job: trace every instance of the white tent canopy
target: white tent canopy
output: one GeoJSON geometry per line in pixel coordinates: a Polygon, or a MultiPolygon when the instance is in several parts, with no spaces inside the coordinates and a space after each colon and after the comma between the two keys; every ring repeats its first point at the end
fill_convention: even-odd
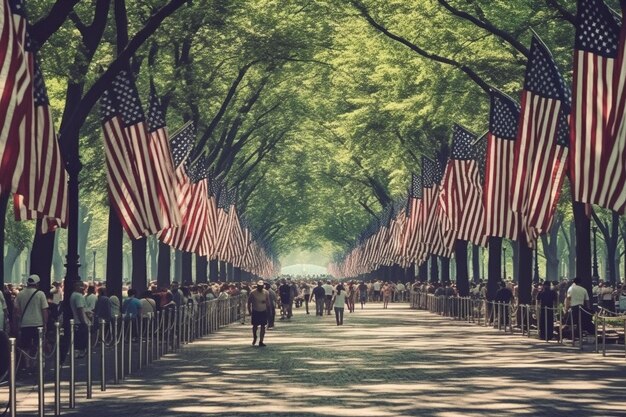
{"type": "Polygon", "coordinates": [[[318,265],[308,264],[296,264],[283,267],[280,273],[284,275],[301,276],[321,275],[327,273],[327,268],[318,265]]]}

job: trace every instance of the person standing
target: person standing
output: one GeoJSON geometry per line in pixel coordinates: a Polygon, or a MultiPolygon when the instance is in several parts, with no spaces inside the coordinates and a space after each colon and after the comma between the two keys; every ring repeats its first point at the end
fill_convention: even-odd
{"type": "Polygon", "coordinates": [[[280,320],[291,317],[288,315],[289,311],[289,305],[291,304],[290,300],[291,296],[291,288],[287,281],[283,279],[281,284],[278,289],[281,305],[281,316],[280,320]]]}
{"type": "Polygon", "coordinates": [[[40,279],[38,275],[34,274],[27,279],[27,286],[17,296],[15,300],[14,313],[14,321],[19,324],[19,343],[23,350],[33,354],[38,345],[39,340],[38,333],[38,327],[43,327],[44,335],[46,332],[46,326],[48,319],[48,302],[45,293],[39,289],[40,279]]]}
{"type": "Polygon", "coordinates": [[[334,290],[331,284],[331,281],[329,280],[323,286],[325,292],[325,296],[326,306],[327,315],[330,315],[332,307],[332,300],[333,298],[334,290]]]}
{"type": "Polygon", "coordinates": [[[113,317],[112,312],[112,308],[110,300],[106,295],[106,288],[100,287],[97,292],[98,292],[98,297],[93,311],[95,324],[98,325],[100,321],[104,319],[105,323],[110,323],[113,317]]]}
{"type": "Polygon", "coordinates": [[[556,305],[558,297],[556,292],[551,287],[551,282],[546,280],[543,284],[543,289],[537,295],[537,300],[540,305],[540,315],[539,313],[540,321],[539,325],[540,333],[540,339],[548,341],[552,339],[554,331],[554,309],[556,305]]]}
{"type": "Polygon", "coordinates": [[[75,330],[75,341],[74,345],[77,352],[77,357],[85,357],[88,340],[88,327],[91,323],[86,313],[84,291],[84,284],[81,280],[74,283],[74,291],[70,297],[70,307],[72,311],[72,315],[74,320],[75,330]]]}
{"type": "Polygon", "coordinates": [[[373,301],[376,302],[380,301],[381,299],[380,294],[381,296],[381,284],[377,279],[373,284],[373,301]]]}
{"type": "MultiPolygon", "coordinates": [[[[592,334],[595,330],[591,321],[591,316],[589,313],[591,310],[591,305],[589,295],[586,289],[580,285],[581,281],[579,277],[576,277],[567,292],[565,303],[565,309],[569,311],[572,316],[572,323],[576,326],[580,325],[583,329],[592,334]],[[581,318],[580,323],[579,322],[579,317],[581,318]]],[[[572,327],[572,333],[574,330],[572,327]]]]}
{"type": "Polygon", "coordinates": [[[359,297],[360,302],[361,306],[361,309],[363,309],[368,297],[368,287],[362,280],[358,287],[359,297]]]}
{"type": "Polygon", "coordinates": [[[353,281],[350,281],[348,285],[347,296],[346,302],[350,313],[354,312],[355,303],[356,287],[353,281]]]}
{"type": "Polygon", "coordinates": [[[306,314],[309,315],[309,303],[311,296],[311,291],[310,287],[308,283],[303,281],[301,287],[301,289],[304,300],[306,314]]]}
{"type": "Polygon", "coordinates": [[[393,291],[392,285],[389,283],[385,283],[382,288],[383,302],[383,308],[386,309],[388,308],[388,305],[391,299],[393,291]]]}
{"type": "Polygon", "coordinates": [[[267,290],[264,289],[264,284],[263,280],[258,280],[256,289],[251,292],[248,298],[247,307],[251,318],[253,338],[252,345],[255,346],[257,341],[257,335],[258,327],[260,327],[259,343],[259,347],[267,346],[264,343],[265,332],[268,321],[268,310],[270,306],[269,294],[267,290]]]}
{"type": "Polygon", "coordinates": [[[316,306],[316,316],[324,316],[324,308],[326,291],[324,289],[320,280],[315,287],[312,292],[312,296],[314,297],[316,306]]]}
{"type": "Polygon", "coordinates": [[[346,293],[343,286],[340,283],[336,288],[336,292],[333,298],[333,303],[335,314],[337,326],[343,325],[343,316],[345,305],[346,297],[346,293]]]}
{"type": "MultiPolygon", "coordinates": [[[[277,302],[277,296],[275,292],[271,287],[270,283],[265,283],[264,285],[265,289],[268,293],[269,297],[268,320],[267,330],[270,330],[274,328],[277,302]]],[[[249,293],[253,292],[251,290],[249,293]]]]}

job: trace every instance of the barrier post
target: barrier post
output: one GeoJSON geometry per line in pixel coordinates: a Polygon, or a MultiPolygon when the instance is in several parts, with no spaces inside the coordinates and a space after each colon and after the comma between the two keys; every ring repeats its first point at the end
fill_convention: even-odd
{"type": "Polygon", "coordinates": [[[60,349],[60,324],[57,320],[55,323],[55,343],[56,347],[55,356],[55,406],[54,410],[55,416],[59,416],[61,413],[61,385],[60,378],[61,372],[60,349]]]}
{"type": "Polygon", "coordinates": [[[121,316],[121,326],[120,361],[120,365],[121,367],[120,380],[124,381],[125,377],[125,352],[126,346],[125,348],[126,330],[126,323],[125,316],[121,316]]]}
{"type": "Polygon", "coordinates": [[[102,392],[106,391],[106,359],[105,361],[106,354],[105,333],[105,329],[106,323],[104,319],[100,319],[100,325],[101,333],[100,331],[101,339],[100,341],[101,345],[100,354],[101,358],[100,363],[101,384],[100,388],[102,392]]]}
{"type": "Polygon", "coordinates": [[[38,413],[39,417],[44,417],[44,408],[45,404],[44,393],[44,338],[43,327],[37,327],[38,335],[38,353],[37,357],[38,363],[38,413]]]}
{"type": "Polygon", "coordinates": [[[144,316],[138,317],[138,330],[137,328],[138,336],[139,349],[138,358],[138,370],[142,370],[143,358],[143,337],[144,321],[144,317],[142,317],[144,316]]]}
{"type": "Polygon", "coordinates": [[[625,337],[624,341],[625,357],[626,359],[626,318],[624,321],[624,332],[625,330],[624,337],[625,337]]]}
{"type": "Polygon", "coordinates": [[[114,384],[119,384],[119,362],[118,357],[119,351],[118,328],[118,317],[116,314],[113,318],[113,328],[114,350],[114,384]]]}
{"type": "Polygon", "coordinates": [[[545,341],[547,342],[549,341],[548,330],[548,308],[546,305],[544,308],[544,324],[543,322],[544,328],[544,333],[545,341]]]}
{"type": "Polygon", "coordinates": [[[595,353],[597,353],[599,352],[598,341],[598,316],[596,313],[594,316],[595,318],[594,323],[595,323],[594,327],[595,331],[595,353]]]}
{"type": "Polygon", "coordinates": [[[10,362],[9,366],[10,370],[9,383],[9,405],[10,417],[16,417],[16,338],[9,338],[10,358],[10,362]]]}
{"type": "Polygon", "coordinates": [[[178,319],[178,307],[174,307],[174,315],[173,320],[174,324],[173,326],[172,347],[172,351],[175,352],[177,347],[177,343],[178,337],[177,339],[178,331],[177,327],[178,319]]]}
{"type": "Polygon", "coordinates": [[[582,327],[582,321],[581,323],[582,313],[582,306],[580,306],[578,310],[578,325],[579,341],[580,349],[582,352],[583,348],[582,327]]]}
{"type": "Polygon", "coordinates": [[[92,355],[91,326],[90,324],[87,324],[87,361],[86,359],[87,365],[87,399],[92,399],[92,355]]]}
{"type": "Polygon", "coordinates": [[[70,319],[70,381],[69,404],[69,408],[71,409],[75,408],[75,338],[74,319],[70,319]]]}
{"type": "Polygon", "coordinates": [[[530,305],[527,305],[526,308],[526,317],[527,333],[527,337],[530,338],[531,336],[530,314],[530,305]]]}
{"type": "Polygon", "coordinates": [[[602,321],[603,321],[602,327],[603,326],[602,344],[603,356],[606,356],[606,319],[603,315],[602,317],[602,321]]]}
{"type": "Polygon", "coordinates": [[[132,374],[132,356],[133,334],[133,317],[129,317],[128,322],[128,370],[127,374],[130,375],[132,374]]]}

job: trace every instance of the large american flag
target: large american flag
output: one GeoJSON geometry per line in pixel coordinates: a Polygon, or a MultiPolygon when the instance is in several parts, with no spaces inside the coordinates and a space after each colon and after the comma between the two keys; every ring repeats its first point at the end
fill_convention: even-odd
{"type": "MultiPolygon", "coordinates": [[[[433,180],[437,190],[433,209],[434,213],[433,220],[433,232],[429,240],[431,248],[430,253],[436,255],[444,257],[452,257],[456,235],[444,206],[445,202],[445,194],[443,186],[443,181],[445,177],[445,171],[441,161],[441,158],[437,157],[434,162],[433,180]]],[[[446,161],[446,167],[449,165],[446,161]]]]}
{"type": "Polygon", "coordinates": [[[32,114],[32,79],[31,74],[32,66],[28,63],[29,57],[26,51],[26,18],[22,1],[14,0],[0,0],[0,52],[2,61],[0,71],[0,118],[3,122],[0,131],[0,195],[18,191],[18,186],[23,173],[27,135],[26,129],[31,127],[26,117],[32,114]]]}
{"type": "Polygon", "coordinates": [[[409,196],[407,204],[407,221],[405,227],[403,250],[404,257],[410,261],[414,261],[418,258],[420,250],[424,250],[421,218],[423,189],[422,184],[422,176],[413,173],[411,179],[411,186],[409,190],[409,196]]]}
{"type": "Polygon", "coordinates": [[[571,122],[570,177],[574,200],[586,203],[592,203],[611,208],[611,198],[614,192],[613,187],[619,187],[620,194],[624,189],[624,184],[615,183],[611,179],[620,177],[616,170],[624,170],[624,165],[618,160],[619,151],[612,155],[614,150],[607,135],[607,126],[609,117],[612,113],[615,96],[614,79],[620,28],[612,12],[602,0],[579,0],[577,13],[573,78],[573,115],[571,122]]]}
{"type": "Polygon", "coordinates": [[[603,164],[603,179],[608,183],[607,187],[609,191],[606,207],[610,208],[620,213],[624,213],[626,209],[626,159],[626,0],[621,0],[622,18],[618,49],[618,54],[613,75],[613,83],[614,97],[611,114],[608,123],[605,147],[611,148],[604,153],[603,164]]]}
{"type": "Polygon", "coordinates": [[[155,161],[157,189],[161,191],[159,198],[159,203],[160,215],[163,220],[163,227],[175,227],[181,224],[181,217],[180,210],[177,204],[177,199],[175,191],[176,176],[169,143],[169,137],[162,105],[152,81],[150,83],[150,102],[148,114],[148,122],[150,137],[150,145],[151,159],[155,161]]]}
{"type": "Polygon", "coordinates": [[[442,207],[450,222],[450,226],[454,230],[456,238],[469,241],[474,244],[485,245],[487,240],[484,234],[484,212],[482,202],[482,187],[476,151],[474,144],[478,137],[462,126],[454,124],[451,157],[447,165],[445,176],[443,180],[442,207]]]}
{"type": "Polygon", "coordinates": [[[423,227],[423,241],[426,247],[426,251],[423,251],[422,256],[419,260],[424,260],[431,249],[434,237],[436,214],[438,203],[439,186],[435,182],[437,166],[435,161],[423,155],[422,160],[422,184],[423,188],[422,199],[422,216],[421,220],[423,227]]]}
{"type": "Polygon", "coordinates": [[[560,191],[567,162],[569,138],[568,120],[570,109],[570,93],[548,49],[535,34],[532,40],[529,60],[527,65],[522,99],[520,123],[515,148],[515,154],[511,195],[513,210],[519,214],[530,246],[534,244],[539,235],[549,230],[560,191]]]}
{"type": "Polygon", "coordinates": [[[487,137],[487,148],[485,180],[483,190],[483,198],[485,209],[485,232],[487,236],[501,237],[513,240],[518,239],[519,227],[519,215],[512,210],[510,195],[513,178],[513,169],[515,154],[515,141],[517,134],[520,111],[519,106],[513,99],[498,91],[492,89],[489,125],[489,131],[487,137]]]}

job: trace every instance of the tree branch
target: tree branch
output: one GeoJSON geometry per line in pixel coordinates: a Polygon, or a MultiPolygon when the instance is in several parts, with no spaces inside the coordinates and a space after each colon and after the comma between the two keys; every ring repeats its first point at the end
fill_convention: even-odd
{"type": "Polygon", "coordinates": [[[576,23],[576,18],[574,14],[570,12],[556,0],[546,0],[547,5],[557,10],[563,19],[569,22],[573,25],[576,23]]]}
{"type": "Polygon", "coordinates": [[[74,6],[81,0],[57,0],[52,7],[47,15],[36,22],[29,27],[29,35],[37,50],[41,48],[45,43],[63,24],[73,10],[74,6]]]}

